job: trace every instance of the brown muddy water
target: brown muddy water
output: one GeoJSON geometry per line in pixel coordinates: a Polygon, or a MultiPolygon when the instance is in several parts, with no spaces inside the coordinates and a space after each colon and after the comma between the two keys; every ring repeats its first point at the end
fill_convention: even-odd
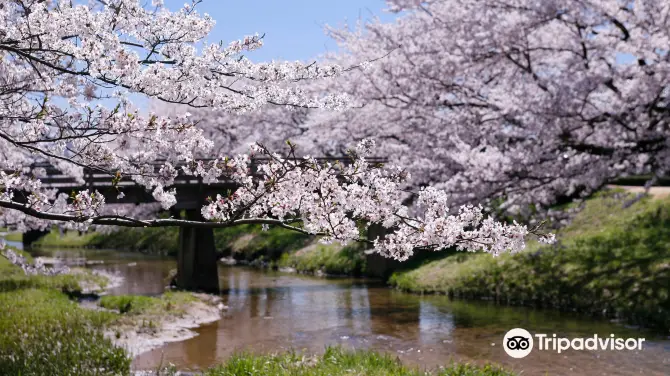
{"type": "MultiPolygon", "coordinates": [[[[329,279],[274,272],[264,272],[250,268],[221,266],[219,270],[223,302],[230,307],[219,321],[196,329],[199,335],[186,341],[170,343],[158,349],[139,355],[133,362],[133,369],[154,369],[160,364],[174,363],[179,370],[200,370],[224,361],[234,353],[247,352],[262,354],[294,350],[319,353],[328,345],[372,349],[393,354],[408,364],[430,369],[456,361],[480,363],[494,362],[525,375],[670,375],[670,341],[667,334],[643,331],[602,320],[590,319],[574,314],[526,308],[504,307],[486,302],[453,301],[443,296],[421,296],[394,291],[376,282],[353,279],[329,279]],[[642,351],[569,351],[559,354],[553,351],[538,351],[537,347],[524,359],[512,359],[503,351],[502,342],[505,332],[517,326],[533,333],[547,333],[569,338],[615,335],[619,337],[646,338],[642,351]]],[[[48,257],[77,258],[105,262],[87,266],[119,274],[125,278],[122,285],[112,290],[111,294],[133,294],[154,295],[163,292],[169,271],[175,267],[175,261],[113,251],[73,250],[35,251],[48,257]]]]}

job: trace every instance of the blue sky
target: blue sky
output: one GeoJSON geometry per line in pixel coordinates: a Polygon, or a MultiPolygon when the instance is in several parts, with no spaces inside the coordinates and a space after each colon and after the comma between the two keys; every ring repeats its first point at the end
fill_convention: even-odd
{"type": "MultiPolygon", "coordinates": [[[[328,51],[337,51],[337,46],[323,31],[323,25],[342,26],[347,22],[353,26],[358,19],[368,20],[376,16],[384,22],[394,20],[394,15],[384,11],[386,4],[384,0],[336,0],[332,1],[318,0],[204,0],[197,8],[201,14],[208,13],[217,23],[208,41],[215,42],[222,40],[226,44],[232,40],[241,38],[246,35],[257,33],[265,35],[263,48],[248,56],[252,61],[287,60],[308,60],[328,51]]],[[[166,0],[165,3],[169,9],[176,10],[183,6],[185,0],[166,0]]]]}

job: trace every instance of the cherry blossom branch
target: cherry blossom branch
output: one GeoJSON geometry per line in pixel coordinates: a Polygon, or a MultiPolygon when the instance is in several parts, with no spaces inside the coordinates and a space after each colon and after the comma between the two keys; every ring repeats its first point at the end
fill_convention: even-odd
{"type": "Polygon", "coordinates": [[[403,183],[410,177],[407,172],[396,167],[369,163],[366,158],[374,149],[374,142],[365,139],[355,149],[350,151],[351,165],[322,163],[311,157],[295,160],[295,146],[289,142],[285,158],[261,145],[252,145],[253,153],[267,157],[267,162],[260,165],[257,172],[250,171],[250,156],[241,154],[232,159],[222,158],[206,163],[199,161],[193,165],[182,167],[186,175],[203,177],[206,182],[225,175],[240,187],[226,196],[218,195],[201,208],[201,213],[205,221],[174,219],[137,219],[122,215],[100,214],[105,204],[104,196],[97,192],[81,191],[68,198],[62,194],[52,200],[45,194],[36,194],[40,186],[35,181],[0,172],[0,187],[4,187],[0,197],[0,208],[10,209],[39,220],[56,221],[81,230],[96,225],[136,227],[164,227],[168,226],[210,228],[222,228],[245,224],[273,225],[305,234],[320,235],[323,242],[365,241],[373,244],[376,252],[401,260],[407,259],[418,249],[443,249],[453,247],[461,250],[490,252],[496,255],[503,252],[515,252],[524,248],[526,236],[533,234],[546,241],[552,240],[537,230],[516,223],[504,224],[486,216],[482,207],[466,206],[459,208],[457,215],[451,215],[446,193],[430,187],[419,190],[417,204],[422,216],[410,215],[408,207],[403,204],[403,183]],[[358,225],[358,221],[381,224],[389,233],[371,241],[363,237],[358,225]],[[13,191],[34,190],[27,203],[18,203],[11,199],[13,191]],[[300,221],[301,227],[292,225],[300,221]]]}
{"type": "Polygon", "coordinates": [[[298,227],[290,225],[290,223],[296,223],[296,220],[281,220],[266,218],[250,218],[240,219],[228,222],[215,222],[199,221],[179,219],[138,219],[125,216],[101,215],[94,215],[88,216],[84,215],[64,214],[54,213],[38,210],[33,208],[29,205],[5,200],[0,200],[0,207],[15,210],[35,218],[52,221],[61,222],[83,223],[89,225],[98,225],[142,228],[153,227],[183,227],[206,228],[223,228],[241,225],[256,224],[271,225],[310,235],[325,235],[325,233],[310,233],[298,227]]]}

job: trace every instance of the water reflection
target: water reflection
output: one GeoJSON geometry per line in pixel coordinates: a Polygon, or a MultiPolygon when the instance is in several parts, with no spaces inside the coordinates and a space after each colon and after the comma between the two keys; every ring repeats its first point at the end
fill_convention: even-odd
{"type": "Polygon", "coordinates": [[[4,240],[5,244],[9,246],[13,247],[20,250],[23,250],[23,243],[18,241],[16,241],[4,240]]]}
{"type": "MultiPolygon", "coordinates": [[[[480,363],[496,362],[527,375],[547,374],[552,375],[670,375],[670,342],[663,338],[607,322],[582,318],[576,315],[524,308],[502,307],[486,302],[466,302],[452,301],[442,296],[419,296],[397,292],[375,283],[345,279],[331,280],[276,273],[263,273],[250,269],[221,266],[220,273],[224,303],[230,307],[220,321],[197,329],[199,336],[182,342],[171,343],[159,349],[140,355],[132,365],[138,369],[154,368],[160,363],[170,362],[185,370],[202,369],[223,361],[233,353],[242,352],[269,353],[292,349],[319,353],[328,344],[359,348],[372,348],[393,353],[405,361],[421,367],[432,368],[456,360],[480,363]],[[523,327],[532,332],[556,333],[561,336],[572,337],[615,334],[619,336],[648,338],[643,351],[571,351],[560,354],[539,350],[520,360],[509,358],[504,352],[501,341],[505,332],[513,327],[523,327]]],[[[93,256],[107,260],[105,264],[91,266],[125,274],[126,282],[113,293],[155,294],[161,291],[168,272],[175,264],[169,260],[139,258],[126,255],[100,253],[93,256]]]]}
{"type": "Polygon", "coordinates": [[[35,249],[30,252],[35,256],[41,256],[65,260],[66,264],[69,260],[87,260],[89,268],[100,270],[113,274],[123,275],[123,283],[119,286],[110,290],[109,293],[115,295],[131,294],[138,295],[157,295],[163,293],[171,270],[177,267],[175,260],[159,257],[152,257],[136,253],[105,250],[75,249],[35,249]]]}
{"type": "Polygon", "coordinates": [[[575,316],[544,311],[496,306],[485,302],[477,303],[454,302],[445,297],[433,296],[424,297],[397,292],[378,285],[352,280],[327,280],[272,273],[268,274],[242,268],[221,268],[225,300],[231,309],[216,326],[208,326],[198,330],[205,339],[198,337],[141,355],[133,364],[138,368],[152,367],[161,356],[182,368],[201,369],[224,360],[232,354],[241,351],[263,353],[293,349],[320,352],[327,345],[337,344],[358,348],[371,348],[392,352],[407,362],[430,368],[456,360],[484,363],[488,361],[498,362],[526,374],[551,374],[626,375],[642,372],[646,375],[670,375],[670,349],[667,342],[660,341],[642,352],[570,352],[560,355],[548,352],[534,353],[522,360],[512,360],[502,351],[501,340],[506,330],[519,326],[538,332],[557,333],[570,336],[614,333],[620,335],[641,336],[639,332],[606,322],[581,319],[575,316]],[[198,358],[185,354],[202,353],[198,358]],[[218,342],[210,339],[215,332],[218,342]]]}

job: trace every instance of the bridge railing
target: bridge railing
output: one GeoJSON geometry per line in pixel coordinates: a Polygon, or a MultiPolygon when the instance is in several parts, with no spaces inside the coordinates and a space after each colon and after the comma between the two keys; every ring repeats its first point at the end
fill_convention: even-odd
{"type": "MultiPolygon", "coordinates": [[[[46,177],[41,178],[43,186],[50,188],[65,189],[81,189],[101,187],[110,187],[115,186],[119,188],[138,185],[133,181],[128,179],[123,179],[114,184],[110,175],[90,168],[85,168],[84,173],[83,184],[71,176],[64,174],[54,166],[48,163],[37,163],[31,166],[34,168],[43,168],[46,172],[46,177]]],[[[185,174],[181,168],[187,164],[181,163],[174,166],[179,170],[173,186],[204,184],[201,178],[185,174]]],[[[336,160],[345,165],[349,165],[352,161],[347,157],[322,157],[315,159],[320,163],[330,162],[335,164],[336,160]]],[[[252,158],[250,166],[253,175],[259,176],[258,170],[259,166],[268,162],[270,158],[252,158]]],[[[379,157],[374,157],[365,159],[371,164],[386,163],[388,159],[379,157]]],[[[151,163],[154,167],[154,173],[158,173],[159,169],[164,165],[165,161],[158,161],[151,163]]],[[[231,180],[222,175],[216,183],[232,184],[231,180]]],[[[200,159],[197,161],[209,162],[214,161],[214,159],[200,159]]],[[[301,158],[296,158],[292,160],[301,160],[301,158]]]]}

